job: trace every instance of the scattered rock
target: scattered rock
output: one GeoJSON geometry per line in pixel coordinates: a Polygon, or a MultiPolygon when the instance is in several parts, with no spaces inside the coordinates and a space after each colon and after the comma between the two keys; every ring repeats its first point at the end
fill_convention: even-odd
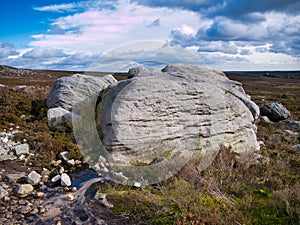
{"type": "Polygon", "coordinates": [[[14,183],[18,182],[18,181],[26,178],[26,173],[24,172],[21,172],[17,173],[12,173],[6,174],[6,179],[10,182],[14,182],[14,183]]]}
{"type": "Polygon", "coordinates": [[[99,190],[96,192],[95,199],[98,200],[101,205],[107,208],[113,208],[113,204],[109,203],[106,198],[107,195],[103,193],[102,194],[99,190]]]}
{"type": "Polygon", "coordinates": [[[17,195],[21,197],[25,197],[32,193],[34,189],[32,185],[30,184],[22,184],[18,186],[15,191],[17,195]]]}
{"type": "Polygon", "coordinates": [[[61,185],[63,186],[67,186],[67,187],[71,186],[71,180],[69,176],[70,175],[65,174],[67,173],[62,173],[61,176],[61,185]]]}
{"type": "Polygon", "coordinates": [[[9,195],[9,194],[0,184],[0,199],[1,199],[9,195]]]}
{"type": "Polygon", "coordinates": [[[143,185],[142,184],[138,182],[135,182],[133,186],[139,188],[143,185]]]}
{"type": "Polygon", "coordinates": [[[27,178],[28,182],[29,183],[33,185],[36,185],[40,183],[42,176],[38,173],[35,171],[33,171],[29,173],[27,178]]]}
{"type": "Polygon", "coordinates": [[[15,146],[14,148],[15,152],[16,155],[19,156],[23,154],[29,154],[29,145],[26,143],[22,144],[20,144],[15,146]]]}
{"type": "Polygon", "coordinates": [[[45,194],[42,192],[37,192],[36,195],[38,198],[44,198],[45,194]]]}
{"type": "Polygon", "coordinates": [[[268,105],[269,106],[263,105],[259,105],[261,117],[262,116],[267,116],[271,121],[276,122],[281,121],[287,119],[291,116],[290,112],[280,103],[276,102],[273,102],[268,105]]]}
{"type": "Polygon", "coordinates": [[[266,116],[261,116],[260,119],[261,117],[261,121],[263,121],[263,122],[272,124],[275,122],[273,122],[266,116]]]}
{"type": "Polygon", "coordinates": [[[74,166],[75,164],[75,160],[73,159],[69,159],[71,160],[67,160],[67,164],[71,166],[74,166]]]}
{"type": "Polygon", "coordinates": [[[84,99],[84,98],[96,93],[105,88],[109,85],[118,81],[111,75],[107,75],[103,77],[99,77],[83,75],[79,74],[75,74],[67,77],[62,77],[56,80],[52,86],[49,93],[47,101],[47,106],[50,108],[61,107],[69,111],[71,111],[73,103],[84,99]]]}
{"type": "Polygon", "coordinates": [[[46,168],[43,168],[41,174],[42,176],[47,175],[49,176],[50,175],[50,171],[46,168]]]}
{"type": "Polygon", "coordinates": [[[25,85],[18,85],[13,88],[16,90],[22,90],[27,88],[27,86],[25,85]]]}
{"type": "Polygon", "coordinates": [[[292,148],[293,150],[300,151],[300,144],[299,144],[292,146],[292,148]]]}
{"type": "Polygon", "coordinates": [[[284,121],[286,125],[292,128],[298,130],[296,131],[300,131],[300,121],[284,120],[286,121],[284,121]]]}
{"type": "Polygon", "coordinates": [[[61,181],[61,175],[58,175],[54,176],[51,180],[51,182],[55,183],[59,181],[60,179],[61,181]]]}
{"type": "Polygon", "coordinates": [[[60,153],[59,152],[59,157],[65,161],[68,161],[70,159],[69,156],[69,152],[68,151],[64,151],[60,153]]]}
{"type": "Polygon", "coordinates": [[[294,132],[290,130],[283,130],[290,135],[296,136],[300,134],[298,132],[294,132]]]}
{"type": "Polygon", "coordinates": [[[75,199],[74,195],[70,193],[69,194],[68,193],[66,197],[68,201],[74,201],[75,199]]]}
{"type": "Polygon", "coordinates": [[[77,187],[72,187],[71,191],[73,192],[77,192],[77,187]]]}

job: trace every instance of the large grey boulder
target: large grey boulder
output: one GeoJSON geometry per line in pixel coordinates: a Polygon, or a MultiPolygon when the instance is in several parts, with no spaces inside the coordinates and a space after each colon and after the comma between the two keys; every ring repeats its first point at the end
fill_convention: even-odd
{"type": "Polygon", "coordinates": [[[118,81],[111,75],[107,75],[102,77],[98,77],[78,74],[73,75],[68,77],[63,77],[56,80],[52,86],[49,93],[47,100],[47,104],[48,108],[62,107],[66,110],[71,111],[72,107],[74,103],[84,99],[86,97],[96,93],[107,87],[109,85],[118,81]]]}
{"type": "Polygon", "coordinates": [[[273,102],[268,105],[259,105],[261,117],[262,116],[266,116],[271,120],[274,122],[276,122],[287,119],[291,116],[290,112],[287,110],[285,106],[284,107],[281,103],[275,102],[273,102]]]}
{"type": "Polygon", "coordinates": [[[244,91],[240,83],[229,79],[222,73],[205,68],[189,65],[169,65],[161,71],[151,69],[137,68],[129,71],[130,79],[113,84],[103,91],[98,98],[96,110],[96,121],[98,134],[105,148],[109,154],[110,160],[121,165],[149,165],[158,158],[165,158],[169,160],[175,158],[190,159],[195,156],[208,161],[219,151],[221,145],[231,147],[233,151],[238,152],[254,151],[259,149],[259,145],[256,139],[256,127],[254,123],[259,115],[259,108],[244,91]]]}

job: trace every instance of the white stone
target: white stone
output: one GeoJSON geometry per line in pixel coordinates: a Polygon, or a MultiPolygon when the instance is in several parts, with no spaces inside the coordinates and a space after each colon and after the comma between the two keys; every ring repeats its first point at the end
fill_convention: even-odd
{"type": "Polygon", "coordinates": [[[71,166],[74,166],[75,164],[75,160],[73,159],[69,159],[71,160],[67,160],[67,164],[71,166]]]}
{"type": "Polygon", "coordinates": [[[6,197],[4,196],[8,196],[9,193],[0,185],[0,199],[6,197]]]}
{"type": "Polygon", "coordinates": [[[38,173],[36,171],[32,171],[28,174],[27,180],[29,181],[27,182],[33,185],[36,185],[40,183],[42,176],[38,173]]]}
{"type": "Polygon", "coordinates": [[[61,176],[61,185],[63,186],[67,186],[67,187],[71,186],[71,180],[68,174],[64,173],[62,173],[61,176]]]}
{"type": "Polygon", "coordinates": [[[61,175],[58,175],[54,176],[51,180],[51,182],[55,183],[59,181],[61,179],[61,175]]]}
{"type": "Polygon", "coordinates": [[[141,183],[137,182],[135,182],[133,186],[139,188],[142,186],[141,183]]]}
{"type": "Polygon", "coordinates": [[[19,156],[23,154],[29,154],[29,145],[26,143],[22,144],[20,144],[15,146],[14,148],[15,152],[16,155],[19,156]]]}
{"type": "Polygon", "coordinates": [[[59,153],[59,157],[63,159],[64,161],[68,161],[69,159],[69,152],[68,151],[64,151],[59,153]]]}

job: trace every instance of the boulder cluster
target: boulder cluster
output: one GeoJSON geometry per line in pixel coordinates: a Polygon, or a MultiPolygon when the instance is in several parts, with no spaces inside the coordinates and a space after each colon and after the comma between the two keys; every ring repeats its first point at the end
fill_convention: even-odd
{"type": "MultiPolygon", "coordinates": [[[[75,133],[79,133],[80,140],[76,140],[84,147],[97,139],[98,143],[101,143],[101,148],[105,150],[103,154],[82,150],[87,161],[102,158],[112,164],[135,166],[136,165],[153,165],[180,158],[187,160],[194,158],[209,160],[214,157],[222,145],[230,148],[236,152],[252,152],[259,149],[259,144],[256,139],[256,129],[255,122],[259,116],[259,108],[243,90],[241,83],[228,79],[224,73],[192,65],[175,64],[177,65],[169,65],[160,71],[141,67],[129,70],[128,75],[129,79],[117,82],[111,75],[100,77],[87,76],[76,74],[72,76],[60,78],[53,84],[47,101],[49,125],[66,129],[76,125],[75,133]],[[91,108],[86,107],[85,102],[91,102],[91,108]]],[[[103,160],[99,160],[101,170],[106,170],[103,160]]]]}

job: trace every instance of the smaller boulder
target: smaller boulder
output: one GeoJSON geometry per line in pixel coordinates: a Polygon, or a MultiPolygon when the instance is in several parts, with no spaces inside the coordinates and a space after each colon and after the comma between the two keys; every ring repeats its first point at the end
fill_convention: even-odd
{"type": "Polygon", "coordinates": [[[17,195],[21,197],[25,197],[32,193],[34,189],[32,185],[30,184],[22,184],[18,186],[15,191],[17,195]]]}
{"type": "Polygon", "coordinates": [[[22,144],[20,144],[14,147],[15,153],[18,157],[19,156],[23,154],[26,155],[24,154],[29,154],[29,145],[26,143],[22,144]]]}
{"type": "Polygon", "coordinates": [[[33,171],[29,173],[27,178],[28,182],[29,183],[33,185],[36,185],[40,183],[41,179],[42,176],[38,173],[35,171],[33,171]]]}
{"type": "Polygon", "coordinates": [[[261,117],[262,116],[267,116],[271,121],[276,122],[281,121],[287,119],[291,116],[290,112],[287,110],[285,106],[284,107],[281,103],[275,102],[273,102],[268,105],[269,106],[263,105],[259,105],[261,117]]]}
{"type": "Polygon", "coordinates": [[[287,126],[291,128],[296,129],[298,131],[300,131],[300,121],[284,120],[286,121],[284,121],[287,126]]]}

